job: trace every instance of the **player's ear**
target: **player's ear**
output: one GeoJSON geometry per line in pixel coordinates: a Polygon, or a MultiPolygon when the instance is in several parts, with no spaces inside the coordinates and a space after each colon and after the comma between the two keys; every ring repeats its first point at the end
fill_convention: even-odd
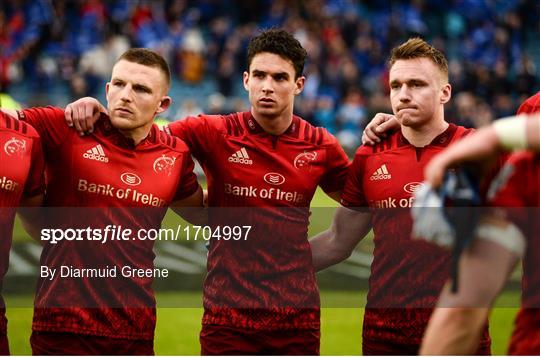
{"type": "Polygon", "coordinates": [[[300,94],[303,90],[305,83],[305,76],[300,76],[300,77],[296,79],[295,84],[296,84],[296,88],[294,94],[296,95],[300,94]]]}
{"type": "Polygon", "coordinates": [[[106,93],[106,98],[108,104],[109,102],[109,95],[110,87],[111,83],[109,82],[107,82],[106,85],[105,89],[106,93]]]}
{"type": "Polygon", "coordinates": [[[445,83],[447,84],[444,84],[441,90],[441,94],[440,99],[441,104],[445,104],[450,100],[451,96],[451,86],[449,83],[445,83]]]}
{"type": "Polygon", "coordinates": [[[165,97],[162,97],[157,110],[156,109],[156,114],[162,113],[168,109],[172,103],[172,98],[168,96],[163,96],[165,97]]]}
{"type": "Polygon", "coordinates": [[[243,73],[243,84],[246,91],[248,90],[248,87],[249,73],[245,71],[243,73]]]}

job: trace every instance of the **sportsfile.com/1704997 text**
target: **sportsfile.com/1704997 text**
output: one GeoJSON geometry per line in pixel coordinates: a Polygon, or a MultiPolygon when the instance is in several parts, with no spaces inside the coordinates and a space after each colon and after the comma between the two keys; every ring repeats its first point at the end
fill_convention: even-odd
{"type": "Polygon", "coordinates": [[[104,244],[109,241],[132,241],[137,240],[144,241],[148,240],[155,241],[171,241],[184,240],[191,241],[202,240],[206,241],[213,240],[247,240],[252,227],[248,225],[238,226],[217,226],[213,227],[207,226],[184,226],[178,225],[175,230],[171,228],[147,229],[140,229],[134,230],[115,225],[108,225],[103,228],[79,228],[57,229],[51,228],[41,229],[40,236],[41,241],[56,244],[61,241],[93,241],[104,244]]]}

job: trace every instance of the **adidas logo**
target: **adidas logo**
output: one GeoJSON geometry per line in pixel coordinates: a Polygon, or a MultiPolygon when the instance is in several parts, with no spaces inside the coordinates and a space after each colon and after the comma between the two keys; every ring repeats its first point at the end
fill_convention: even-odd
{"type": "Polygon", "coordinates": [[[371,181],[382,180],[387,180],[391,178],[391,174],[389,174],[386,164],[384,164],[376,170],[371,176],[370,179],[371,181]]]}
{"type": "Polygon", "coordinates": [[[253,165],[253,162],[249,157],[248,153],[244,147],[243,147],[235,153],[231,155],[228,159],[229,162],[238,163],[249,165],[253,165]]]}
{"type": "Polygon", "coordinates": [[[94,160],[106,163],[110,162],[109,161],[109,160],[100,144],[99,144],[94,147],[93,148],[88,150],[84,153],[83,154],[83,158],[94,160]]]}

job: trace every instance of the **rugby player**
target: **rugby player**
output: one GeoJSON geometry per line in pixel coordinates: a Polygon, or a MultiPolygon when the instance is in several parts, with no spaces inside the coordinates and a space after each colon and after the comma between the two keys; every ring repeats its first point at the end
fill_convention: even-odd
{"type": "Polygon", "coordinates": [[[523,116],[498,120],[492,125],[482,129],[441,153],[425,168],[425,181],[435,188],[439,186],[446,168],[465,162],[483,161],[506,150],[527,149],[531,151],[520,151],[511,155],[497,177],[492,182],[488,198],[492,207],[483,217],[476,232],[476,237],[461,257],[459,268],[459,290],[454,295],[446,286],[441,295],[437,308],[433,312],[421,349],[422,354],[455,355],[472,353],[477,346],[481,328],[486,320],[492,305],[519,259],[523,257],[523,271],[521,309],[517,315],[508,353],[512,355],[538,355],[540,351],[540,295],[539,291],[540,279],[536,265],[540,260],[540,224],[538,219],[540,170],[540,115],[523,116]]]}
{"type": "MultiPolygon", "coordinates": [[[[159,228],[168,207],[202,206],[202,191],[193,172],[194,163],[187,147],[182,141],[163,132],[153,122],[154,116],[168,108],[172,100],[167,94],[170,83],[170,68],[161,56],[147,49],[130,49],[121,56],[114,66],[110,82],[105,85],[109,115],[101,114],[93,134],[82,137],[66,126],[64,110],[52,107],[34,108],[12,112],[20,119],[33,125],[42,138],[46,161],[47,183],[45,203],[48,207],[46,224],[57,229],[102,228],[112,225],[137,232],[142,229],[159,228]],[[57,212],[53,207],[68,207],[57,212]]],[[[103,354],[140,355],[152,355],[156,318],[151,276],[113,277],[45,277],[41,275],[37,288],[31,340],[33,354],[42,355],[103,354]]],[[[65,266],[82,269],[91,268],[131,267],[135,269],[153,269],[153,240],[140,240],[131,236],[129,240],[109,240],[106,244],[91,240],[50,242],[44,245],[40,264],[51,269],[65,266]]]]}
{"type": "MultiPolygon", "coordinates": [[[[373,225],[375,247],[363,326],[363,355],[378,355],[417,354],[430,315],[449,273],[450,255],[439,247],[431,246],[422,241],[412,240],[410,210],[413,200],[413,194],[423,180],[423,169],[432,157],[454,142],[469,134],[470,130],[446,122],[444,118],[444,105],[451,99],[451,86],[448,82],[448,64],[442,53],[419,38],[412,38],[392,50],[389,75],[390,97],[393,112],[400,125],[400,130],[390,134],[374,146],[362,146],[357,150],[341,200],[342,206],[337,209],[330,229],[314,237],[311,241],[315,268],[319,270],[346,259],[373,225]]],[[[477,354],[490,354],[490,341],[486,334],[477,354]]]]}

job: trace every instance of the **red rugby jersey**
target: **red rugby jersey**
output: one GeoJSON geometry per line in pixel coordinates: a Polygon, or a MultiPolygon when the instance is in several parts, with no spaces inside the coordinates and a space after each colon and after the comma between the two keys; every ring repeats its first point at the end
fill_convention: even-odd
{"type": "Polygon", "coordinates": [[[492,198],[491,205],[497,207],[507,207],[506,211],[509,217],[520,229],[528,241],[523,262],[522,297],[522,307],[517,316],[508,354],[517,355],[540,355],[540,276],[538,266],[540,262],[540,221],[538,217],[540,208],[540,191],[538,187],[540,180],[540,155],[524,151],[511,155],[502,171],[492,185],[492,198]]]}
{"type": "MultiPolygon", "coordinates": [[[[36,131],[31,126],[12,117],[0,111],[0,238],[0,288],[2,284],[2,280],[8,269],[13,227],[16,211],[23,196],[30,197],[43,193],[44,189],[44,162],[40,139],[36,131]]],[[[7,322],[5,316],[4,301],[0,296],[0,333],[6,333],[7,322]]]]}
{"type": "Polygon", "coordinates": [[[540,111],[540,92],[539,92],[534,95],[530,97],[522,103],[518,109],[517,114],[518,114],[534,113],[540,111]]]}
{"type": "Polygon", "coordinates": [[[371,209],[375,247],[368,292],[363,331],[364,338],[407,344],[419,344],[433,308],[437,300],[443,285],[449,276],[450,262],[450,253],[426,241],[411,239],[412,221],[410,214],[413,198],[413,193],[423,181],[423,172],[426,165],[432,157],[463,136],[468,134],[472,130],[450,124],[447,130],[438,136],[428,145],[422,148],[418,148],[410,144],[400,131],[374,146],[361,146],[357,151],[351,167],[342,197],[342,204],[346,207],[364,210],[371,209]]]}
{"type": "MultiPolygon", "coordinates": [[[[162,132],[154,124],[148,137],[136,146],[113,127],[106,116],[101,117],[93,134],[81,137],[64,123],[64,110],[52,107],[21,110],[19,116],[33,125],[42,137],[46,157],[47,187],[45,202],[48,207],[73,207],[59,211],[48,209],[47,226],[64,229],[81,227],[104,228],[108,225],[115,225],[135,232],[141,229],[159,228],[169,202],[191,196],[199,188],[193,171],[194,163],[184,142],[162,132]]],[[[39,331],[69,332],[130,339],[153,339],[155,323],[155,300],[151,286],[153,278],[56,278],[52,280],[40,277],[37,288],[33,329],[39,331]]],[[[133,239],[128,241],[110,240],[104,244],[93,241],[61,241],[56,244],[46,243],[41,256],[41,265],[58,268],[63,265],[81,268],[93,268],[130,266],[145,269],[154,267],[153,241],[133,239]]]]}
{"type": "Polygon", "coordinates": [[[216,324],[263,330],[295,328],[319,328],[319,297],[309,244],[307,238],[309,206],[318,185],[328,192],[339,191],[343,187],[348,165],[348,158],[335,138],[324,129],[314,127],[294,115],[291,125],[282,135],[276,136],[266,133],[248,111],[227,115],[191,117],[169,125],[168,130],[185,141],[202,165],[208,181],[209,207],[228,207],[227,210],[212,209],[211,218],[213,225],[251,225],[252,229],[247,240],[238,241],[212,240],[208,257],[208,272],[204,285],[204,313],[203,324],[216,324]]]}

